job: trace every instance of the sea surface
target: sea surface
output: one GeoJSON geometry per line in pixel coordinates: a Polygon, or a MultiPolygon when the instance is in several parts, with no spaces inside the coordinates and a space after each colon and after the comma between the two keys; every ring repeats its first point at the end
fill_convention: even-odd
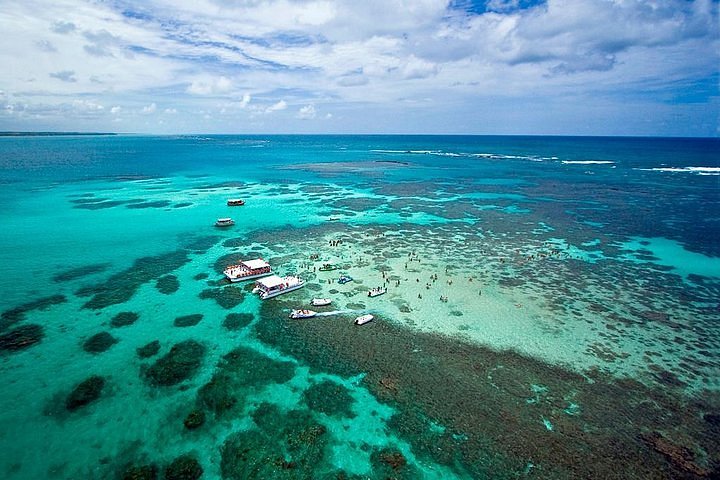
{"type": "Polygon", "coordinates": [[[367,478],[449,479],[492,478],[707,478],[720,475],[720,151],[719,139],[483,136],[120,136],[0,137],[0,477],[4,479],[367,478]],[[221,271],[238,260],[265,258],[279,275],[299,275],[307,284],[301,289],[263,302],[251,293],[253,282],[229,284],[221,271]],[[333,299],[314,319],[289,320],[290,309],[308,308],[314,296],[333,299]],[[221,230],[213,225],[218,217],[233,217],[236,225],[221,230]],[[370,312],[375,320],[355,327],[353,318],[370,312]],[[370,299],[368,289],[385,286],[387,293],[370,299]],[[228,198],[244,198],[245,206],[228,207],[228,198]],[[354,280],[340,285],[340,273],[354,280]]]}

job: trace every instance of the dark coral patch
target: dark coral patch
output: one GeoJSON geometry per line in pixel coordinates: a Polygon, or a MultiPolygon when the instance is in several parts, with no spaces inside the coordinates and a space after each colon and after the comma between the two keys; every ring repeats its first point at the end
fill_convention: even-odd
{"type": "Polygon", "coordinates": [[[187,250],[198,253],[202,253],[206,251],[212,247],[221,240],[222,237],[214,235],[201,235],[191,238],[184,246],[187,250]]]}
{"type": "Polygon", "coordinates": [[[156,465],[149,464],[151,465],[132,466],[127,468],[123,473],[122,480],[157,480],[158,476],[158,469],[156,465]]]}
{"type": "Polygon", "coordinates": [[[119,340],[107,332],[101,332],[94,335],[83,343],[83,350],[89,353],[98,354],[106,351],[119,341],[119,340]]]}
{"type": "Polygon", "coordinates": [[[139,317],[138,313],[132,312],[120,312],[112,318],[110,323],[112,327],[120,327],[127,326],[131,325],[136,322],[139,317]]]}
{"type": "Polygon", "coordinates": [[[9,351],[18,351],[29,347],[41,341],[44,335],[43,328],[42,326],[35,324],[28,324],[16,328],[0,336],[0,350],[9,351]]]}
{"type": "Polygon", "coordinates": [[[211,380],[199,390],[198,395],[199,404],[218,415],[222,415],[237,405],[241,407],[245,397],[255,388],[261,387],[270,383],[285,383],[293,377],[295,368],[293,364],[289,362],[274,360],[251,349],[244,347],[239,347],[224,356],[211,380]]]}
{"type": "Polygon", "coordinates": [[[104,201],[82,203],[74,205],[73,208],[77,209],[94,210],[106,209],[111,208],[125,204],[128,202],[121,200],[106,200],[104,201]]]}
{"type": "Polygon", "coordinates": [[[44,297],[18,306],[4,312],[0,316],[0,331],[7,329],[8,327],[25,319],[25,314],[31,311],[38,310],[44,310],[54,305],[66,302],[67,298],[63,295],[54,295],[52,296],[44,297]]]}
{"type": "Polygon", "coordinates": [[[171,294],[175,292],[179,289],[180,285],[179,281],[175,275],[165,275],[157,280],[156,285],[157,290],[161,293],[167,295],[171,294]]]}
{"type": "Polygon", "coordinates": [[[194,205],[190,202],[180,202],[173,205],[172,208],[183,208],[188,207],[194,205]]]}
{"type": "Polygon", "coordinates": [[[254,319],[254,315],[249,313],[230,313],[224,318],[223,325],[227,330],[234,331],[240,330],[250,324],[254,319]]]}
{"type": "Polygon", "coordinates": [[[188,327],[197,325],[203,318],[203,314],[193,314],[189,315],[178,317],[174,320],[174,327],[188,327]]]}
{"type": "Polygon", "coordinates": [[[98,399],[101,395],[106,382],[102,376],[93,375],[76,386],[66,399],[65,406],[68,411],[74,411],[98,399]]]}
{"type": "Polygon", "coordinates": [[[190,261],[185,250],[149,257],[137,259],[131,267],[110,277],[103,283],[96,285],[85,287],[75,293],[80,296],[94,296],[84,304],[82,308],[95,309],[101,309],[111,305],[123,303],[130,299],[135,292],[141,285],[161,276],[182,266],[190,261]]]}
{"type": "Polygon", "coordinates": [[[131,209],[135,209],[158,208],[164,208],[170,205],[172,203],[167,200],[160,200],[158,201],[154,201],[138,203],[131,203],[126,205],[126,208],[131,209]]]}
{"type": "Polygon", "coordinates": [[[105,271],[110,265],[109,263],[104,263],[100,264],[94,264],[63,271],[53,276],[52,279],[55,282],[66,282],[105,271]]]}
{"type": "Polygon", "coordinates": [[[327,414],[348,417],[354,417],[355,415],[352,411],[352,405],[354,401],[346,388],[333,382],[325,381],[313,385],[304,392],[304,399],[307,405],[313,410],[327,414]]]}
{"type": "Polygon", "coordinates": [[[139,357],[143,359],[151,357],[155,355],[159,352],[160,348],[160,343],[157,339],[141,347],[138,347],[136,351],[139,357]]]}
{"type": "Polygon", "coordinates": [[[205,412],[200,409],[194,409],[187,415],[183,422],[184,427],[190,430],[196,429],[203,425],[205,421],[205,412]]]}
{"type": "Polygon", "coordinates": [[[203,280],[209,277],[209,274],[205,273],[199,273],[192,278],[195,280],[203,280]]]}
{"type": "Polygon", "coordinates": [[[167,354],[156,361],[145,373],[146,380],[152,385],[157,386],[172,386],[192,377],[200,367],[206,350],[204,346],[193,340],[187,340],[174,345],[167,354]]]}
{"type": "Polygon", "coordinates": [[[174,460],[167,468],[165,472],[165,480],[197,480],[202,476],[203,470],[197,459],[189,454],[184,454],[174,460]]]}
{"type": "Polygon", "coordinates": [[[234,308],[244,301],[245,294],[241,288],[234,286],[226,286],[222,288],[205,289],[198,295],[202,299],[214,299],[222,308],[229,309],[234,308]]]}

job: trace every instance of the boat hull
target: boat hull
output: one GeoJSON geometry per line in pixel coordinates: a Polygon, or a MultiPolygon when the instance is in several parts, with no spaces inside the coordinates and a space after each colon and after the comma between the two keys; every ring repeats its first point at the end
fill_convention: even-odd
{"type": "Polygon", "coordinates": [[[246,276],[238,277],[233,277],[226,274],[224,274],[227,279],[231,282],[234,283],[241,282],[253,279],[264,277],[273,274],[273,272],[264,272],[266,273],[255,274],[246,276]]]}
{"type": "Polygon", "coordinates": [[[314,306],[325,306],[330,305],[332,301],[329,299],[313,299],[310,303],[314,306]]]}
{"type": "Polygon", "coordinates": [[[363,325],[373,321],[374,318],[373,315],[365,315],[357,317],[354,321],[355,325],[363,325]]]}
{"type": "Polygon", "coordinates": [[[285,288],[284,289],[270,292],[266,292],[260,293],[260,297],[263,301],[277,296],[283,294],[296,290],[304,286],[304,282],[301,284],[285,288]]]}

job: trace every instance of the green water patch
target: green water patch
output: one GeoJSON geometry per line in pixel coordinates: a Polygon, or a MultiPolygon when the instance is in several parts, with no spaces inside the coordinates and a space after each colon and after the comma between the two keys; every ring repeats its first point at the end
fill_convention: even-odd
{"type": "Polygon", "coordinates": [[[191,261],[184,249],[161,255],[139,258],[130,268],[109,277],[104,283],[83,287],[75,293],[80,297],[92,296],[92,298],[84,304],[82,308],[97,310],[113,305],[123,303],[129,300],[141,285],[163,276],[191,261]]]}
{"type": "Polygon", "coordinates": [[[82,345],[83,350],[92,354],[98,354],[104,352],[120,341],[107,332],[100,332],[87,339],[82,345]]]}
{"type": "Polygon", "coordinates": [[[16,323],[24,320],[27,313],[37,310],[46,310],[52,306],[66,302],[67,298],[63,295],[53,295],[45,297],[26,303],[5,311],[0,316],[0,331],[5,330],[16,323]]]}
{"type": "Polygon", "coordinates": [[[173,323],[175,327],[189,327],[197,325],[203,318],[203,314],[191,314],[189,315],[181,316],[176,318],[173,323]]]}
{"type": "Polygon", "coordinates": [[[113,317],[110,322],[110,326],[117,328],[131,325],[135,323],[139,318],[139,314],[135,312],[120,312],[113,317]]]}
{"type": "Polygon", "coordinates": [[[354,402],[353,398],[345,387],[334,382],[328,381],[323,381],[314,384],[303,393],[303,399],[310,409],[316,411],[321,412],[327,415],[351,418],[356,417],[352,409],[354,402]]]}
{"type": "Polygon", "coordinates": [[[191,339],[179,343],[173,346],[169,352],[158,360],[144,371],[144,378],[150,385],[157,386],[172,386],[192,378],[199,369],[206,353],[206,348],[201,344],[196,341],[191,339]]]}
{"type": "Polygon", "coordinates": [[[97,375],[93,375],[75,386],[71,393],[67,397],[65,403],[66,410],[71,411],[75,411],[97,400],[101,397],[106,381],[104,377],[97,375]]]}
{"type": "Polygon", "coordinates": [[[111,264],[107,263],[100,263],[98,264],[93,264],[79,267],[63,271],[53,276],[52,279],[55,282],[67,282],[95,274],[103,272],[109,268],[111,264]]]}
{"type": "Polygon", "coordinates": [[[252,417],[261,429],[233,433],[225,440],[221,448],[221,470],[223,478],[227,480],[241,480],[249,478],[283,479],[318,478],[326,463],[325,455],[328,437],[326,428],[315,421],[308,411],[292,410],[284,413],[270,404],[262,404],[252,417]]]}
{"type": "Polygon", "coordinates": [[[1,335],[0,336],[0,351],[16,352],[27,348],[40,342],[44,336],[44,331],[42,326],[35,324],[26,324],[13,329],[1,335]]]}
{"type": "Polygon", "coordinates": [[[157,201],[152,201],[140,203],[131,203],[126,205],[126,208],[131,209],[136,209],[159,208],[164,208],[170,205],[173,202],[166,200],[159,200],[157,201]]]}
{"type": "Polygon", "coordinates": [[[178,278],[174,275],[166,275],[159,278],[156,283],[156,289],[161,293],[167,295],[174,293],[179,289],[180,285],[178,278]]]}
{"type": "Polygon", "coordinates": [[[136,352],[139,358],[144,359],[152,357],[159,353],[161,346],[159,340],[155,340],[150,342],[143,346],[137,348],[136,352]]]}
{"type": "Polygon", "coordinates": [[[244,402],[247,396],[258,389],[270,384],[281,384],[287,382],[295,375],[295,365],[286,361],[274,360],[252,349],[244,347],[239,347],[222,357],[211,380],[198,391],[198,404],[211,412],[218,418],[231,412],[240,413],[244,407],[244,402]]]}
{"type": "Polygon", "coordinates": [[[231,285],[220,288],[205,289],[199,294],[199,298],[204,299],[214,299],[218,305],[225,309],[233,309],[243,302],[245,298],[245,294],[242,289],[243,288],[231,285]]]}
{"type": "Polygon", "coordinates": [[[250,313],[229,313],[223,321],[223,327],[230,331],[237,331],[249,325],[254,319],[254,315],[250,313]]]}
{"type": "Polygon", "coordinates": [[[720,457],[712,442],[712,427],[702,420],[704,414],[720,412],[720,398],[708,392],[699,392],[692,398],[686,397],[680,388],[672,386],[650,387],[629,379],[617,379],[594,369],[582,375],[509,351],[497,351],[441,335],[415,332],[379,317],[369,326],[357,327],[350,321],[326,321],[285,322],[281,313],[291,305],[277,299],[261,304],[261,320],[254,325],[259,339],[319,370],[349,377],[364,373],[363,384],[380,400],[393,406],[397,412],[390,422],[391,431],[409,443],[418,461],[431,461],[473,478],[515,478],[526,470],[528,458],[534,463],[533,474],[540,478],[614,478],[617,473],[617,462],[621,457],[627,478],[650,478],[662,472],[674,477],[687,477],[696,468],[709,474],[720,457]],[[686,446],[689,456],[683,461],[671,458],[638,437],[639,432],[661,432],[672,447],[686,446]],[[568,413],[569,398],[579,407],[568,413]],[[533,387],[543,385],[543,394],[538,397],[533,387]],[[537,398],[533,403],[525,402],[527,398],[537,398]],[[444,431],[432,426],[444,425],[444,431]]]}

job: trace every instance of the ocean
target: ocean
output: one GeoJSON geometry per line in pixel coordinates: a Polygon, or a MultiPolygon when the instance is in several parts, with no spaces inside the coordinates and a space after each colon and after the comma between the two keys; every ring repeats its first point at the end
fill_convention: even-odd
{"type": "Polygon", "coordinates": [[[6,479],[365,478],[549,478],[705,478],[720,474],[720,181],[720,139],[484,136],[155,136],[0,137],[0,380],[0,476],[6,479]],[[307,283],[300,289],[262,302],[252,291],[253,281],[230,284],[221,272],[232,263],[255,258],[266,259],[278,275],[297,275],[307,283]],[[311,319],[288,319],[291,310],[312,308],[320,313],[311,319]],[[213,224],[220,217],[233,217],[235,226],[219,229],[213,224]],[[310,307],[314,297],[333,299],[330,306],[310,307]],[[357,327],[354,318],[372,313],[374,321],[357,327]],[[369,298],[368,290],[385,287],[386,294],[369,298]],[[227,206],[229,198],[245,199],[245,206],[227,206]]]}

